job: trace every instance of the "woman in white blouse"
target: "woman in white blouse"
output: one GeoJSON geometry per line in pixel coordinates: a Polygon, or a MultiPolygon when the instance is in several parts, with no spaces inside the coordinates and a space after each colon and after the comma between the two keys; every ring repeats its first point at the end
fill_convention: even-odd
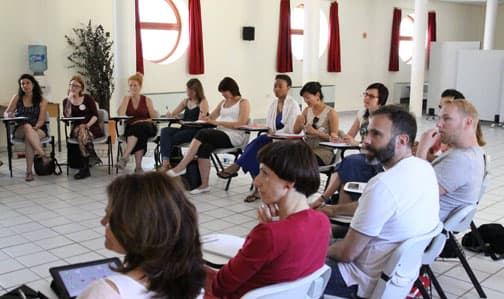
{"type": "MultiPolygon", "coordinates": [[[[268,111],[266,119],[266,126],[270,128],[270,133],[300,133],[299,131],[294,132],[294,126],[296,119],[301,113],[298,103],[289,96],[289,91],[292,84],[291,78],[288,75],[280,74],[275,77],[274,90],[276,98],[271,104],[268,111]]],[[[251,143],[248,144],[243,153],[236,162],[232,164],[222,171],[216,174],[221,178],[226,179],[237,176],[239,169],[242,168],[245,172],[249,172],[255,178],[259,172],[259,163],[257,159],[257,154],[261,148],[268,144],[273,140],[270,136],[263,134],[254,139],[251,143]]],[[[245,202],[252,202],[260,198],[256,189],[254,192],[245,198],[245,202]]]]}

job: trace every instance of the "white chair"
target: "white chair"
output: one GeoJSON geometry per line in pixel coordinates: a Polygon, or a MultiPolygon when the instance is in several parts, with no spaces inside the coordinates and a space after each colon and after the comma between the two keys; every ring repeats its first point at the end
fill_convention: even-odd
{"type": "MultiPolygon", "coordinates": [[[[12,177],[12,155],[13,157],[12,147],[16,144],[25,144],[24,138],[15,138],[15,130],[16,122],[8,122],[4,125],[8,126],[8,131],[9,133],[7,145],[10,176],[12,177]]],[[[40,143],[43,144],[51,144],[51,152],[50,154],[53,158],[55,154],[55,143],[54,136],[51,135],[50,128],[50,120],[49,122],[50,117],[48,112],[46,112],[45,123],[47,127],[47,136],[41,138],[40,143]]]]}
{"type": "MultiPolygon", "coordinates": [[[[98,109],[98,119],[97,121],[104,136],[93,139],[93,144],[107,144],[108,171],[108,174],[110,174],[110,170],[113,165],[113,160],[112,143],[111,138],[109,135],[109,129],[108,125],[109,117],[108,112],[104,109],[98,109]]],[[[68,122],[65,122],[65,132],[67,143],[67,177],[69,173],[69,168],[70,152],[68,148],[68,144],[78,144],[77,138],[69,137],[67,130],[68,122]]]]}
{"type": "MultiPolygon", "coordinates": [[[[427,274],[438,294],[441,299],[445,299],[447,298],[439,283],[432,270],[430,266],[435,260],[439,255],[444,248],[447,237],[447,233],[444,229],[440,234],[433,238],[430,244],[426,248],[422,258],[422,266],[420,270],[420,275],[427,274]]],[[[430,296],[419,278],[418,277],[414,284],[418,289],[422,295],[424,299],[430,298],[430,296]]]]}
{"type": "MultiPolygon", "coordinates": [[[[121,144],[123,143],[127,144],[127,139],[124,135],[125,126],[124,119],[116,120],[116,130],[118,145],[117,149],[116,162],[118,162],[123,155],[121,144]]],[[[155,144],[155,148],[153,154],[155,162],[155,168],[157,169],[160,165],[161,161],[160,160],[160,154],[159,150],[160,142],[160,135],[159,137],[160,132],[159,128],[156,126],[157,131],[155,137],[148,138],[147,142],[151,142],[155,144]]],[[[116,175],[118,172],[120,168],[116,168],[116,175]]]]}
{"type": "Polygon", "coordinates": [[[330,278],[331,270],[327,265],[323,265],[320,269],[307,276],[296,280],[295,281],[279,283],[255,289],[250,291],[243,296],[242,299],[272,299],[295,298],[304,298],[316,299],[321,298],[330,278]]]}
{"type": "Polygon", "coordinates": [[[372,299],[387,298],[405,298],[417,278],[422,260],[426,247],[430,244],[432,240],[442,232],[444,225],[440,222],[435,229],[428,233],[405,241],[396,248],[387,262],[383,270],[375,288],[370,298],[372,299]]]}

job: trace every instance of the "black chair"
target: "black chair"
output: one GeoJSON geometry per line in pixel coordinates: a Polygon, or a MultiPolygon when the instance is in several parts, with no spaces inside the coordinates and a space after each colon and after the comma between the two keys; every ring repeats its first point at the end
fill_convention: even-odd
{"type": "MultiPolygon", "coordinates": [[[[7,136],[7,144],[9,168],[10,175],[12,178],[12,160],[13,152],[12,147],[16,144],[24,144],[25,142],[24,138],[15,138],[15,130],[17,123],[15,120],[9,120],[3,119],[5,126],[6,124],[7,136]]],[[[55,140],[54,136],[52,136],[50,132],[50,127],[49,114],[47,111],[46,114],[45,123],[48,129],[47,136],[42,138],[39,142],[44,145],[49,143],[51,146],[51,157],[54,157],[55,153],[55,140]]]]}
{"type": "MultiPolygon", "coordinates": [[[[112,173],[111,172],[111,165],[113,168],[113,161],[112,140],[109,134],[109,129],[108,125],[109,119],[108,112],[103,109],[98,109],[98,123],[102,131],[103,135],[102,137],[94,138],[93,140],[93,144],[107,144],[108,174],[112,173]]],[[[71,123],[69,121],[65,121],[65,134],[67,146],[67,176],[69,175],[70,161],[70,155],[69,144],[78,145],[78,141],[76,138],[70,137],[68,133],[68,129],[71,123]]]]}

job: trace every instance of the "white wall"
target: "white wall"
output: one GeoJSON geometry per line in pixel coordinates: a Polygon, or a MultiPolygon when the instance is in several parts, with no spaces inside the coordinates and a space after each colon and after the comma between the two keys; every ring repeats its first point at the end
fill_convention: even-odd
{"type": "MultiPolygon", "coordinates": [[[[252,117],[257,118],[264,116],[272,95],[273,79],[275,74],[279,5],[278,1],[264,0],[201,0],[205,58],[205,75],[196,76],[202,80],[211,106],[215,106],[221,98],[217,90],[218,83],[225,76],[232,76],[239,83],[243,96],[252,100],[252,117]],[[256,41],[241,41],[241,26],[254,26],[256,30],[256,41]]],[[[85,24],[90,17],[95,24],[103,24],[108,31],[113,32],[113,1],[93,0],[82,1],[72,0],[1,0],[0,8],[0,60],[3,70],[0,74],[0,103],[5,103],[17,90],[16,80],[22,72],[29,72],[27,60],[27,45],[31,43],[42,43],[48,46],[49,69],[46,74],[51,89],[50,93],[52,101],[61,101],[66,92],[66,86],[73,71],[68,69],[67,56],[70,52],[63,35],[71,33],[71,28],[81,22],[85,24]]],[[[354,110],[361,107],[361,93],[367,84],[376,81],[382,81],[392,89],[393,83],[399,81],[409,81],[409,66],[401,62],[399,73],[388,73],[389,44],[393,6],[403,8],[403,16],[413,11],[414,4],[412,0],[340,0],[340,25],[342,49],[342,73],[326,73],[327,55],[325,51],[320,60],[320,80],[323,84],[336,86],[336,110],[354,110]],[[362,38],[365,31],[368,38],[362,38]]],[[[482,40],[484,8],[477,6],[430,1],[428,10],[436,10],[438,19],[438,40],[482,40]]],[[[158,65],[145,61],[145,92],[184,91],[185,83],[190,77],[187,73],[187,60],[185,56],[170,65],[158,65]]],[[[301,85],[302,62],[294,60],[294,71],[291,75],[294,85],[301,85]]],[[[321,8],[328,17],[330,1],[321,1],[321,8]]],[[[496,38],[501,46],[504,42],[504,38],[496,38]]],[[[300,0],[291,0],[291,5],[295,6],[300,0]]],[[[133,39],[126,44],[134,45],[133,39]]],[[[497,20],[502,23],[501,15],[497,20]]]]}
{"type": "Polygon", "coordinates": [[[497,27],[496,37],[495,48],[498,49],[504,49],[504,30],[501,29],[504,28],[504,5],[500,4],[499,7],[497,17],[497,22],[496,29],[497,27]]]}

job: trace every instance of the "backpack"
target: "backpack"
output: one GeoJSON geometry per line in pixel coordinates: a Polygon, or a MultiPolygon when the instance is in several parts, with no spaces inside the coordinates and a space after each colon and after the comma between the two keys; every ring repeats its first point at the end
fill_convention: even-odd
{"type": "Polygon", "coordinates": [[[501,224],[495,223],[489,224],[484,224],[477,228],[477,230],[484,244],[478,240],[479,236],[478,236],[472,231],[464,235],[462,241],[462,245],[469,250],[480,253],[481,252],[485,252],[486,255],[490,255],[493,260],[504,259],[504,228],[501,224]]]}
{"type": "Polygon", "coordinates": [[[34,158],[34,167],[35,173],[39,176],[45,176],[54,174],[59,176],[62,172],[60,164],[59,164],[54,156],[53,152],[47,163],[44,163],[44,161],[42,157],[38,155],[37,154],[34,158]]]}

